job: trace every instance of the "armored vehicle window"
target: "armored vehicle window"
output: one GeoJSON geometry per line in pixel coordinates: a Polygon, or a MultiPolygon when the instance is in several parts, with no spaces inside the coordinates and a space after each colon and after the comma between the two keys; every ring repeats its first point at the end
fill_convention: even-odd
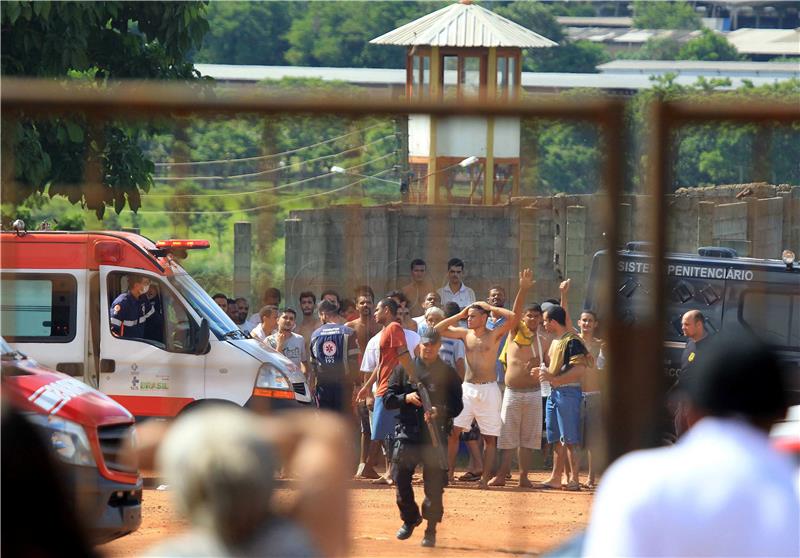
{"type": "Polygon", "coordinates": [[[770,292],[759,290],[746,290],[740,299],[739,320],[757,334],[761,336],[769,343],[779,347],[786,347],[800,350],[800,294],[785,292],[770,292]]]}

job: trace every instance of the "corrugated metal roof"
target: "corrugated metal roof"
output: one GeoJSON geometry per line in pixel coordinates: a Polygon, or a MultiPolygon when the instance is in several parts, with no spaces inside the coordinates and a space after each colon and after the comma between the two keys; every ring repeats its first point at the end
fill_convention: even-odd
{"type": "Polygon", "coordinates": [[[800,65],[795,62],[761,62],[739,61],[664,61],[642,60],[616,60],[604,64],[598,65],[597,69],[604,74],[633,74],[654,75],[668,73],[676,73],[680,75],[740,77],[780,77],[785,78],[800,77],[800,65]]]}
{"type": "Polygon", "coordinates": [[[633,17],[605,17],[583,16],[557,16],[556,19],[558,23],[564,26],[585,27],[633,27],[633,17]]]}
{"type": "Polygon", "coordinates": [[[555,42],[477,5],[469,3],[456,3],[415,20],[370,41],[371,44],[414,46],[465,47],[503,47],[536,48],[558,46],[555,42]]]}
{"type": "Polygon", "coordinates": [[[727,34],[726,38],[740,53],[751,54],[780,55],[800,55],[800,29],[764,29],[742,28],[727,34]]]}
{"type": "MultiPolygon", "coordinates": [[[[287,66],[264,66],[198,64],[194,65],[201,73],[223,82],[256,82],[266,79],[280,79],[284,77],[319,78],[326,81],[330,80],[343,81],[357,85],[379,87],[401,87],[405,85],[406,74],[404,69],[307,67],[287,66]]],[[[690,63],[689,62],[665,62],[665,69],[651,67],[649,72],[627,72],[622,69],[610,69],[609,73],[544,73],[522,72],[521,84],[524,89],[530,91],[559,91],[576,88],[589,88],[610,91],[620,90],[629,91],[648,89],[654,86],[649,75],[664,73],[671,65],[690,63]]],[[[771,76],[765,71],[764,66],[791,67],[791,63],[726,63],[741,65],[754,65],[761,70],[748,75],[719,72],[721,62],[707,63],[709,72],[702,74],[711,77],[731,77],[732,85],[721,89],[733,89],[742,85],[745,78],[757,85],[769,84],[800,75],[800,69],[796,74],[786,73],[771,76]]],[[[682,72],[675,81],[679,84],[688,85],[696,83],[697,75],[682,72]]],[[[641,61],[616,61],[609,66],[618,62],[637,63],[641,61]]],[[[606,71],[605,65],[599,69],[606,71]]]]}

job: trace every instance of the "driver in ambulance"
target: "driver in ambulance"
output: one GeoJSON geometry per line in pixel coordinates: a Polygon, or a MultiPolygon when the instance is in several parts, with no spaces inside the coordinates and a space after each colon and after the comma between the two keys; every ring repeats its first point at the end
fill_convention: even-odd
{"type": "Polygon", "coordinates": [[[145,324],[148,318],[148,313],[152,315],[152,309],[147,299],[146,294],[150,286],[150,281],[147,277],[131,274],[128,278],[128,291],[118,296],[112,303],[110,313],[110,323],[112,332],[115,336],[125,338],[144,338],[145,324]]]}

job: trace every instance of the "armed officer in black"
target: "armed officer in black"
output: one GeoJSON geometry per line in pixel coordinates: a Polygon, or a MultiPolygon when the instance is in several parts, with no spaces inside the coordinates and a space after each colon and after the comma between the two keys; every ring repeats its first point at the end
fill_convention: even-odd
{"type": "Polygon", "coordinates": [[[400,409],[392,457],[395,466],[393,476],[396,488],[396,497],[403,524],[397,533],[397,538],[403,540],[408,539],[416,527],[421,524],[423,518],[428,521],[422,546],[435,547],[436,524],[442,521],[443,513],[442,495],[447,478],[447,441],[453,418],[461,412],[463,407],[461,381],[455,370],[440,359],[438,353],[441,346],[441,335],[431,327],[420,330],[420,356],[413,360],[415,368],[410,375],[401,365],[393,370],[384,399],[386,409],[400,409]],[[414,469],[420,462],[423,466],[423,473],[425,497],[421,512],[415,500],[411,482],[414,469]],[[418,382],[427,390],[432,406],[431,413],[424,410],[418,382]],[[433,446],[429,423],[437,429],[440,445],[437,449],[433,446]]]}

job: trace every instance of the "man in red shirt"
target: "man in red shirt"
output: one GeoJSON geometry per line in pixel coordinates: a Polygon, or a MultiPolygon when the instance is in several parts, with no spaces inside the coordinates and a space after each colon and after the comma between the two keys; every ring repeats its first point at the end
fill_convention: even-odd
{"type": "MultiPolygon", "coordinates": [[[[396,321],[398,309],[398,305],[392,298],[384,298],[377,305],[374,313],[375,321],[382,325],[383,329],[380,334],[380,359],[378,367],[373,372],[362,387],[357,396],[358,401],[365,401],[373,384],[377,381],[372,423],[371,427],[373,443],[389,442],[394,435],[397,412],[385,409],[383,402],[383,397],[387,390],[390,374],[399,363],[406,371],[412,370],[412,364],[406,342],[405,334],[401,325],[396,321]]],[[[387,482],[390,477],[388,469],[383,477],[387,482]]],[[[387,453],[392,445],[387,444],[386,447],[387,453]]]]}

